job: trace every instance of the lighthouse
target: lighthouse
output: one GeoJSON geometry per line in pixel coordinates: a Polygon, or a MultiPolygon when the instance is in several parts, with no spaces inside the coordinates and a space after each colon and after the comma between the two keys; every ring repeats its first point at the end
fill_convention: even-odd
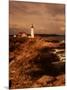
{"type": "Polygon", "coordinates": [[[34,38],[34,27],[32,23],[31,28],[31,38],[34,38]]]}

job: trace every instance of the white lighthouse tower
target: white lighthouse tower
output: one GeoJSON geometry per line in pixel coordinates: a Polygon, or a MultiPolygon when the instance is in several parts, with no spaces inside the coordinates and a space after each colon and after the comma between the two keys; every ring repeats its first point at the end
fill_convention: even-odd
{"type": "Polygon", "coordinates": [[[31,38],[34,38],[34,27],[32,23],[31,28],[31,38]]]}

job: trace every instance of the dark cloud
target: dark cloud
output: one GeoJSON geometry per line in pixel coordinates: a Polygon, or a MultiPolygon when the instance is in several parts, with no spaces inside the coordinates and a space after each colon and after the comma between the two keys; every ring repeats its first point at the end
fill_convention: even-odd
{"type": "Polygon", "coordinates": [[[47,8],[48,12],[54,14],[54,15],[59,14],[64,14],[65,12],[65,6],[60,4],[49,4],[44,6],[47,8]]]}

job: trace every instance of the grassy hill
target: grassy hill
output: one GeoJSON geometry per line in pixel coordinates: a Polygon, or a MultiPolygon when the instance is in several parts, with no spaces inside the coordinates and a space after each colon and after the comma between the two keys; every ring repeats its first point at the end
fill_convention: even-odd
{"type": "Polygon", "coordinates": [[[55,54],[52,53],[53,49],[59,46],[59,43],[51,42],[47,42],[43,39],[39,37],[35,37],[34,39],[25,39],[23,43],[22,39],[21,40],[22,42],[16,41],[14,45],[17,43],[18,43],[18,45],[14,50],[14,46],[13,45],[13,50],[10,50],[10,56],[9,71],[9,75],[10,73],[9,77],[10,81],[9,80],[10,84],[10,88],[24,88],[39,87],[54,86],[64,85],[64,68],[63,64],[62,67],[58,68],[58,69],[52,65],[52,61],[53,62],[59,61],[59,57],[55,54]]]}

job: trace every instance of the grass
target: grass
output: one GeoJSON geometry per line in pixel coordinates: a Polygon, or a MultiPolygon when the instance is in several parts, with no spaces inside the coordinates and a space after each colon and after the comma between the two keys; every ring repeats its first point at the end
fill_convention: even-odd
{"type": "MultiPolygon", "coordinates": [[[[63,74],[63,80],[64,82],[64,76],[65,64],[63,65],[53,65],[52,62],[54,62],[59,61],[59,57],[55,54],[52,53],[52,50],[55,48],[52,46],[53,47],[45,46],[44,47],[41,45],[47,43],[43,41],[45,40],[41,39],[43,40],[36,38],[38,39],[34,39],[20,38],[16,40],[15,43],[16,46],[13,46],[13,51],[10,50],[10,54],[12,52],[16,52],[15,55],[14,63],[11,64],[12,61],[11,60],[9,67],[10,73],[9,77],[10,75],[10,88],[23,88],[38,87],[52,86],[56,86],[56,85],[55,81],[60,82],[60,78],[59,80],[55,79],[58,76],[63,74]],[[17,59],[20,55],[21,58],[17,59]],[[23,48],[24,49],[19,49],[19,48],[23,48]],[[18,45],[16,44],[19,43],[18,45]],[[14,70],[15,72],[12,71],[14,70]],[[24,44],[24,48],[23,46],[24,44]],[[41,83],[40,81],[41,79],[41,83]],[[50,79],[50,83],[49,81],[50,79]],[[17,54],[18,53],[20,54],[17,54]]],[[[62,77],[61,79],[61,81],[60,85],[64,84],[62,81],[62,77]]],[[[58,83],[57,85],[59,85],[58,83]]]]}

